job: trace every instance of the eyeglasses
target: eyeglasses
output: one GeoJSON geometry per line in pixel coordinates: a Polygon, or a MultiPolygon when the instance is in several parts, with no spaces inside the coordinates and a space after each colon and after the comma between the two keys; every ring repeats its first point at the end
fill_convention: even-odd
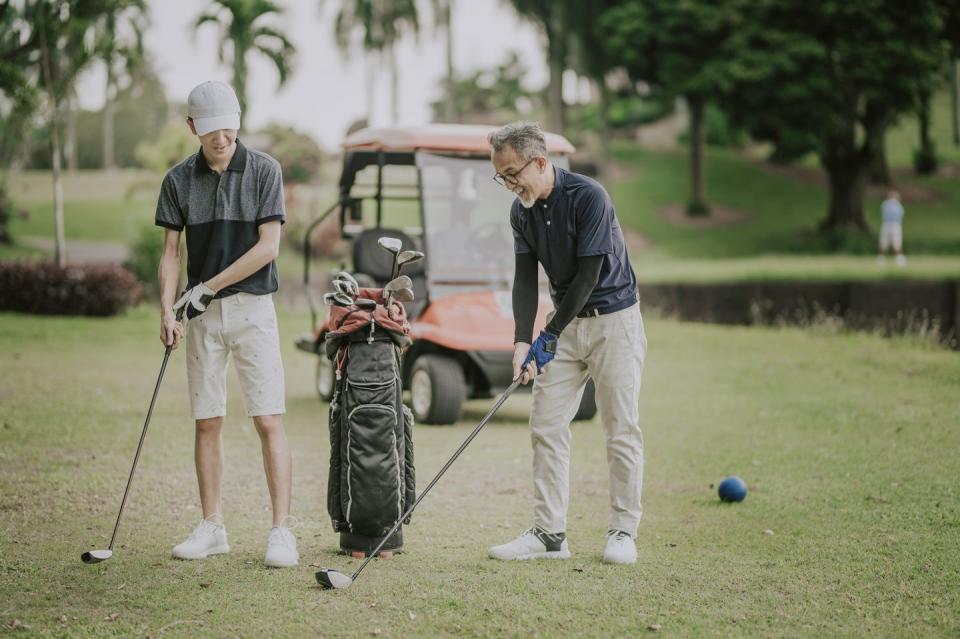
{"type": "Polygon", "coordinates": [[[539,158],[534,157],[513,174],[504,174],[498,173],[494,175],[492,179],[501,186],[510,187],[516,186],[519,182],[518,179],[521,173],[532,163],[539,158]]]}

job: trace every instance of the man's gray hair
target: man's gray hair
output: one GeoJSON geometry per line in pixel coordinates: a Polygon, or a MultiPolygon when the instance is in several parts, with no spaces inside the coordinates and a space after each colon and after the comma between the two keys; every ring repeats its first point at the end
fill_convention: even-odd
{"type": "Polygon", "coordinates": [[[510,146],[517,154],[522,161],[527,161],[538,156],[547,157],[547,150],[545,136],[538,122],[530,121],[518,121],[506,125],[490,133],[488,139],[494,153],[498,153],[506,146],[510,146]]]}

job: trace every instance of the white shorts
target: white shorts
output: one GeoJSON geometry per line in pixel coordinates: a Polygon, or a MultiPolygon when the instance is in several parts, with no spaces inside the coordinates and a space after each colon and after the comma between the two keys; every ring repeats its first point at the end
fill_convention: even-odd
{"type": "Polygon", "coordinates": [[[900,252],[902,248],[902,227],[901,223],[895,222],[884,222],[882,224],[879,241],[881,251],[885,251],[891,247],[897,252],[900,252]]]}
{"type": "Polygon", "coordinates": [[[275,310],[271,295],[257,295],[239,293],[222,299],[212,300],[205,312],[186,323],[186,345],[187,373],[193,419],[206,419],[226,415],[226,377],[228,358],[232,354],[239,379],[248,417],[285,413],[284,378],[275,310]]]}

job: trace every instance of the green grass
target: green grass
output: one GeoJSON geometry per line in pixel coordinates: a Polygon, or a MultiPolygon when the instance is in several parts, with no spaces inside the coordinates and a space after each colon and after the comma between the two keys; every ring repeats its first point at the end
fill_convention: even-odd
{"type": "MultiPolygon", "coordinates": [[[[134,239],[143,225],[152,224],[161,177],[147,172],[126,170],[113,173],[98,171],[82,171],[64,174],[64,226],[66,238],[115,242],[126,245],[134,239]]],[[[10,195],[18,209],[25,209],[29,215],[27,220],[15,219],[9,227],[14,237],[25,236],[55,237],[53,197],[53,185],[50,171],[30,171],[10,175],[9,179],[10,195]]]]}
{"type": "MultiPolygon", "coordinates": [[[[625,226],[639,232],[653,243],[647,252],[661,259],[721,259],[773,254],[821,254],[831,251],[830,244],[813,232],[826,215],[829,194],[825,185],[767,169],[737,151],[709,148],[706,155],[706,193],[710,204],[742,212],[747,217],[740,222],[707,228],[694,228],[666,220],[659,213],[665,206],[685,204],[689,189],[688,157],[685,150],[667,152],[644,149],[632,145],[615,147],[615,157],[625,172],[622,177],[608,183],[619,218],[625,226]]],[[[932,201],[905,202],[904,241],[907,254],[960,254],[960,216],[955,215],[960,198],[960,180],[938,176],[930,178],[904,177],[905,184],[921,185],[936,192],[932,201]]],[[[866,199],[866,216],[872,227],[879,228],[879,208],[881,197],[878,193],[866,199]]],[[[848,246],[853,252],[874,253],[876,244],[874,237],[866,237],[848,246]]]]}
{"type": "MultiPolygon", "coordinates": [[[[599,421],[574,426],[569,537],[574,558],[566,562],[502,564],[485,558],[487,546],[508,540],[530,522],[529,396],[512,398],[425,501],[405,532],[408,553],[370,565],[356,585],[344,592],[320,592],[313,584],[314,563],[348,570],[357,562],[341,557],[324,508],[327,462],[326,415],[312,391],[313,358],[292,349],[292,337],[308,323],[301,313],[280,313],[289,406],[285,422],[295,456],[294,512],[299,516],[300,569],[270,572],[260,565],[270,515],[257,438],[243,412],[232,373],[226,446],[225,508],[234,552],[199,563],[172,561],[168,551],[199,520],[182,352],[174,353],[161,393],[112,561],[92,567],[78,562],[81,551],[106,545],[162,354],[154,309],[143,308],[106,320],[0,315],[0,557],[0,626],[18,620],[32,629],[16,636],[496,636],[638,636],[657,623],[668,636],[955,636],[960,633],[958,455],[960,444],[960,362],[955,354],[912,340],[835,333],[827,326],[812,330],[718,327],[648,319],[650,345],[641,400],[646,449],[645,517],[639,531],[639,563],[633,567],[602,566],[607,476],[599,421]],[[751,493],[741,505],[718,504],[714,485],[732,472],[745,478],[751,493]]],[[[416,427],[417,474],[423,487],[492,402],[476,401],[456,427],[416,427]]]]}

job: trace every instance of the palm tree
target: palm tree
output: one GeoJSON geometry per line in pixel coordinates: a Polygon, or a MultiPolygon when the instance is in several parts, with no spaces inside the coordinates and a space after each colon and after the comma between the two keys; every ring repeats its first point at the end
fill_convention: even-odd
{"type": "MultiPolygon", "coordinates": [[[[350,51],[357,33],[362,34],[363,49],[368,53],[377,53],[382,59],[385,55],[389,64],[391,83],[391,113],[394,124],[399,118],[399,75],[395,51],[396,43],[409,31],[416,36],[419,32],[419,19],[415,0],[340,0],[340,7],[334,24],[334,33],[337,45],[342,52],[350,51]]],[[[372,106],[368,87],[368,120],[372,106]]]]}
{"type": "Polygon", "coordinates": [[[31,37],[36,43],[36,55],[32,62],[40,68],[38,73],[46,98],[51,135],[51,157],[54,192],[55,234],[55,260],[59,266],[66,265],[66,255],[61,164],[61,123],[64,104],[72,94],[78,76],[97,56],[96,43],[103,28],[105,15],[112,9],[109,1],[76,3],[65,0],[34,0],[24,5],[24,14],[33,31],[31,37]]]}
{"type": "MultiPolygon", "coordinates": [[[[442,33],[445,39],[446,77],[445,82],[447,87],[453,87],[455,80],[453,57],[453,43],[452,16],[454,0],[431,0],[435,24],[438,31],[442,33]]],[[[449,123],[458,120],[460,116],[458,112],[456,101],[452,99],[452,91],[447,91],[448,98],[445,103],[444,117],[449,123]]]]}
{"type": "Polygon", "coordinates": [[[271,60],[278,71],[279,79],[278,86],[282,87],[288,79],[296,51],[294,46],[286,36],[275,27],[259,24],[265,16],[281,14],[283,10],[270,0],[214,0],[209,10],[197,18],[194,25],[195,31],[208,22],[221,26],[222,30],[219,52],[221,62],[226,62],[228,45],[230,45],[233,73],[232,84],[237,94],[241,109],[241,125],[246,114],[247,100],[246,86],[247,74],[247,54],[252,50],[256,50],[271,60]]]}
{"type": "Polygon", "coordinates": [[[549,70],[549,81],[547,89],[548,126],[554,131],[562,133],[565,127],[565,110],[562,91],[563,83],[563,74],[566,68],[571,30],[571,15],[580,3],[570,0],[509,0],[509,4],[513,6],[518,15],[527,19],[536,25],[544,36],[546,53],[549,70]]]}
{"type": "Polygon", "coordinates": [[[142,37],[148,24],[145,0],[116,0],[116,12],[110,12],[106,17],[106,27],[103,34],[103,41],[99,48],[106,72],[105,97],[103,112],[103,168],[110,170],[115,168],[114,102],[121,88],[122,76],[125,72],[128,82],[134,82],[148,63],[142,37]]]}

